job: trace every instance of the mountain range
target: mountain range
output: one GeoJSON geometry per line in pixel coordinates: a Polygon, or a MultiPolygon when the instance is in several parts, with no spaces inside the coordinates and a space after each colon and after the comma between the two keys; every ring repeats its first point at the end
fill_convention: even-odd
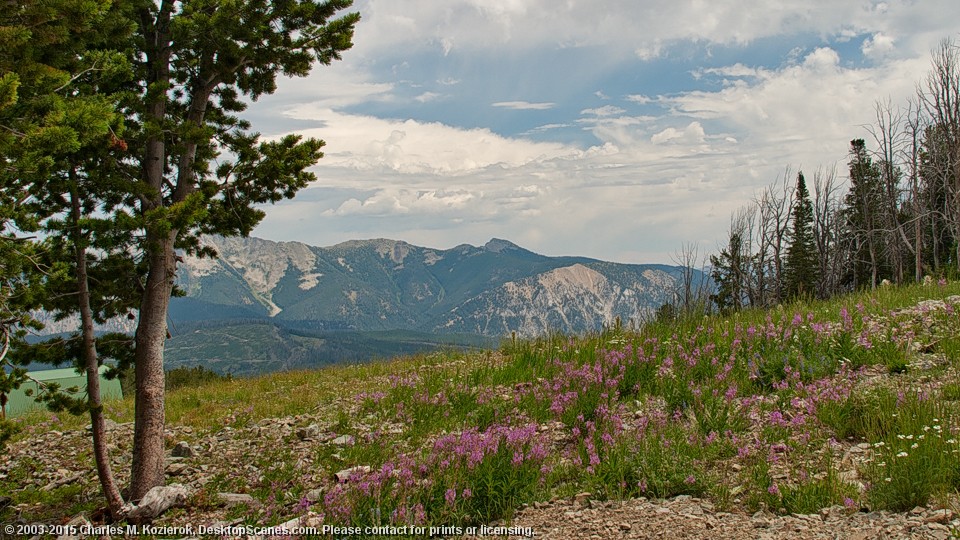
{"type": "MultiPolygon", "coordinates": [[[[186,294],[171,300],[169,319],[170,335],[165,351],[166,368],[202,366],[220,373],[247,375],[348,361],[352,362],[452,348],[490,348],[506,337],[530,337],[555,332],[578,334],[599,330],[620,320],[622,324],[643,323],[660,305],[671,300],[681,274],[679,266],[620,264],[581,257],[549,257],[526,250],[506,240],[493,239],[482,246],[462,245],[449,249],[432,249],[388,239],[349,241],[330,247],[317,247],[297,242],[276,242],[262,239],[210,236],[201,241],[219,254],[211,259],[184,255],[178,267],[178,285],[186,294]]],[[[125,317],[108,323],[100,329],[133,333],[135,321],[125,317]]],[[[75,323],[45,319],[48,334],[76,331],[75,323]]]]}
{"type": "Polygon", "coordinates": [[[203,243],[217,250],[218,258],[185,257],[178,273],[179,285],[187,294],[171,303],[171,320],[180,322],[243,319],[270,320],[283,327],[296,329],[372,331],[408,330],[437,334],[477,334],[494,337],[516,335],[526,337],[552,332],[580,333],[602,328],[618,319],[624,323],[644,321],[657,307],[670,300],[680,274],[680,268],[663,265],[618,264],[580,257],[549,257],[534,253],[505,240],[494,239],[481,246],[463,245],[444,250],[419,247],[401,241],[381,239],[345,242],[331,247],[316,247],[297,242],[276,242],[254,238],[206,237],[203,243]]]}

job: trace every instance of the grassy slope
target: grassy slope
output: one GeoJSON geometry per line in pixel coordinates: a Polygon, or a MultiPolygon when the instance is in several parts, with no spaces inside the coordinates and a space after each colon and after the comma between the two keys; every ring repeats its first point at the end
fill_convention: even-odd
{"type": "MultiPolygon", "coordinates": [[[[277,522],[310,509],[336,524],[370,524],[375,514],[397,523],[466,524],[506,517],[520,504],[589,490],[599,497],[670,496],[685,493],[709,497],[722,507],[805,513],[833,504],[902,510],[954,497],[960,484],[957,438],[960,427],[960,318],[952,307],[934,304],[907,314],[895,310],[960,293],[960,283],[941,286],[886,289],[829,301],[796,304],[768,312],[758,311],[647,328],[640,333],[609,332],[576,338],[559,336],[505,345],[501,353],[433,354],[378,363],[282,373],[175,391],[168,394],[167,423],[190,428],[199,435],[219,432],[226,418],[242,427],[279,417],[315,423],[334,433],[356,435],[358,444],[337,453],[319,444],[306,456],[268,454],[270,459],[305,460],[319,471],[366,464],[372,471],[344,484],[325,484],[325,500],[304,505],[303,494],[314,487],[295,474],[269,480],[287,485],[285,498],[270,500],[271,515],[251,515],[251,523],[277,522]],[[837,462],[852,445],[861,444],[869,458],[841,476],[837,462]]],[[[129,400],[109,405],[109,414],[118,422],[131,422],[134,408],[129,400]]],[[[22,438],[51,424],[48,414],[25,417],[22,438]]],[[[82,428],[83,419],[59,418],[60,431],[82,428]]],[[[249,479],[250,492],[266,501],[270,490],[249,479]]],[[[0,491],[18,493],[0,479],[0,491]]]]}
{"type": "Polygon", "coordinates": [[[354,331],[314,331],[287,328],[269,321],[219,321],[214,324],[198,325],[180,325],[174,338],[168,341],[165,352],[167,369],[201,366],[217,373],[244,377],[279,371],[319,369],[330,364],[373,361],[386,358],[454,348],[472,349],[495,343],[494,339],[473,335],[433,335],[421,332],[409,331],[358,332],[354,331]]]}

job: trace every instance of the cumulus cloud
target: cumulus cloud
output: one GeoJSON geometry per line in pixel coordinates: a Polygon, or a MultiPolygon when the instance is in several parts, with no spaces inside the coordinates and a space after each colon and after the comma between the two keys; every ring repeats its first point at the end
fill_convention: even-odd
{"type": "Polygon", "coordinates": [[[838,53],[830,48],[822,47],[810,52],[797,63],[777,69],[756,69],[753,80],[740,82],[717,91],[693,91],[663,98],[663,104],[680,114],[703,122],[713,121],[726,129],[750,134],[750,142],[759,153],[790,143],[789,153],[796,155],[798,150],[806,163],[834,154],[838,146],[845,149],[845,142],[861,131],[861,126],[871,121],[874,100],[888,96],[896,100],[905,99],[912,94],[917,75],[923,72],[923,60],[891,62],[882,68],[847,69],[840,65],[838,53]]]}
{"type": "Polygon", "coordinates": [[[714,249],[733,211],[781,174],[784,166],[843,165],[847,143],[872,121],[876,98],[902,102],[929,65],[928,52],[938,39],[955,33],[960,4],[947,0],[851,3],[821,0],[764,5],[719,2],[697,5],[661,0],[611,0],[601,9],[584,0],[451,0],[440,5],[424,0],[358,0],[354,6],[363,14],[352,49],[343,60],[305,80],[281,83],[285,116],[319,125],[298,132],[327,140],[326,156],[314,170],[322,181],[276,211],[271,210],[257,234],[327,245],[351,238],[388,236],[440,248],[502,236],[546,254],[576,254],[629,262],[665,262],[684,241],[697,241],[708,251],[714,249]],[[540,113],[490,114],[486,102],[516,96],[535,96],[539,101],[497,101],[491,105],[503,111],[544,111],[540,113]],[[772,59],[750,47],[762,38],[780,48],[780,57],[772,59]],[[725,55],[744,53],[725,63],[706,56],[722,47],[725,55]],[[488,69],[509,64],[511,77],[488,69]],[[322,203],[310,199],[311,190],[330,197],[322,203]]]}
{"type": "Polygon", "coordinates": [[[462,210],[465,206],[480,195],[463,189],[445,190],[441,189],[427,190],[393,189],[382,189],[362,200],[355,198],[348,199],[342,203],[336,209],[325,211],[326,215],[342,216],[359,214],[364,215],[381,216],[393,214],[403,214],[416,213],[420,215],[439,214],[462,210]]]}
{"type": "Polygon", "coordinates": [[[863,41],[861,48],[863,54],[868,57],[875,58],[879,58],[887,55],[894,51],[896,40],[891,36],[887,35],[882,32],[877,32],[863,41]]]}
{"type": "Polygon", "coordinates": [[[680,130],[670,127],[663,130],[651,136],[651,141],[655,144],[661,144],[671,142],[679,142],[687,144],[704,142],[705,138],[705,132],[702,126],[699,122],[692,122],[682,130],[680,130]]]}
{"type": "Polygon", "coordinates": [[[363,169],[391,170],[405,174],[460,174],[489,167],[517,167],[530,162],[580,154],[580,149],[559,143],[539,142],[501,136],[487,129],[463,129],[443,124],[404,120],[382,119],[371,116],[349,114],[311,106],[301,106],[295,112],[296,116],[322,121],[325,127],[300,131],[303,135],[319,137],[328,141],[321,167],[335,166],[363,169]]]}

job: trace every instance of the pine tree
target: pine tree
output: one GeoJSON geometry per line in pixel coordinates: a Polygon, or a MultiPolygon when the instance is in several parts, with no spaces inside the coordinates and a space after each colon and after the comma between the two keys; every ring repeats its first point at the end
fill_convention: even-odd
{"type": "Polygon", "coordinates": [[[275,91],[279,76],[307,76],[316,64],[328,65],[352,45],[353,28],[360,16],[355,13],[336,16],[352,4],[351,0],[293,0],[281,2],[258,0],[224,3],[219,0],[194,0],[187,2],[140,0],[131,3],[137,26],[135,40],[140,61],[134,97],[129,101],[132,159],[137,162],[141,173],[135,188],[127,193],[143,231],[142,247],[147,268],[136,335],[136,412],[130,498],[138,499],[165,480],[163,348],[167,337],[167,316],[178,264],[177,250],[213,256],[212,250],[200,247],[200,234],[248,235],[265,215],[255,206],[291,197],[317,177],[306,169],[322,158],[323,141],[291,135],[264,143],[237,114],[247,107],[241,95],[253,100],[275,91]],[[219,164],[215,169],[209,165],[216,157],[219,164]]]}
{"type": "Polygon", "coordinates": [[[854,264],[851,270],[854,289],[869,285],[871,289],[879,284],[883,262],[883,248],[881,234],[882,213],[881,208],[883,192],[881,171],[868,155],[863,138],[851,141],[849,168],[850,187],[844,201],[844,211],[846,226],[846,231],[853,253],[854,264]]]}
{"type": "Polygon", "coordinates": [[[745,287],[750,261],[750,254],[745,252],[746,247],[741,233],[737,231],[732,231],[729,238],[728,247],[722,250],[719,256],[711,255],[710,262],[712,267],[711,276],[716,286],[716,291],[710,297],[720,311],[726,313],[742,310],[745,293],[745,287]]]}
{"type": "Polygon", "coordinates": [[[787,249],[785,263],[785,289],[787,298],[796,298],[815,294],[818,277],[818,258],[814,241],[813,226],[813,210],[803,174],[799,172],[797,179],[796,189],[792,214],[792,229],[790,235],[790,243],[787,249]]]}
{"type": "MultiPolygon", "coordinates": [[[[135,501],[164,481],[164,349],[169,301],[174,291],[179,249],[189,254],[216,255],[199,244],[201,234],[248,235],[265,215],[256,205],[287,199],[316,178],[306,169],[322,158],[323,141],[291,135],[265,142],[237,114],[245,109],[247,100],[275,92],[278,76],[307,76],[316,65],[328,65],[350,47],[358,13],[339,14],[352,0],[241,1],[195,0],[186,3],[167,0],[53,0],[49,2],[12,1],[0,15],[0,145],[0,227],[13,217],[19,221],[1,231],[59,231],[46,248],[59,270],[48,284],[76,286],[75,304],[63,310],[82,314],[85,337],[92,334],[92,322],[121,311],[124,306],[139,306],[135,345],[136,411],[129,499],[135,501]],[[83,279],[83,275],[109,269],[122,270],[124,278],[83,279]],[[127,285],[122,297],[115,296],[119,285],[127,285]],[[83,292],[84,283],[97,285],[83,292]]],[[[82,356],[93,359],[95,343],[85,338],[82,356]]],[[[0,292],[0,308],[14,307],[5,287],[0,292]]],[[[25,265],[2,264],[0,271],[19,272],[25,265]]],[[[3,283],[15,283],[19,277],[2,275],[3,283]]]]}
{"type": "MultiPolygon", "coordinates": [[[[0,270],[4,282],[17,285],[17,319],[4,330],[4,340],[14,338],[7,360],[14,369],[0,379],[0,394],[24,382],[27,364],[39,358],[53,364],[68,363],[87,373],[86,395],[76,398],[49,387],[36,396],[52,409],[90,414],[95,462],[103,490],[115,519],[123,513],[123,501],[110,468],[99,389],[99,368],[105,355],[98,353],[94,324],[135,308],[139,298],[129,286],[137,277],[126,271],[137,267],[129,253],[130,244],[117,234],[130,228],[117,227],[112,212],[119,203],[109,203],[109,194],[119,185],[129,185],[129,178],[120,174],[122,157],[116,157],[123,130],[123,115],[118,109],[118,98],[100,89],[128,80],[132,70],[124,52],[134,27],[115,3],[104,0],[59,0],[51,2],[12,2],[0,18],[0,50],[5,51],[0,66],[0,122],[6,135],[0,139],[0,156],[6,165],[0,174],[1,251],[19,256],[0,270]],[[41,308],[61,319],[80,313],[82,330],[73,337],[31,346],[19,339],[26,327],[38,325],[23,314],[41,308]],[[105,284],[92,290],[91,281],[105,284]]],[[[112,345],[106,348],[118,353],[122,349],[112,345]]]]}

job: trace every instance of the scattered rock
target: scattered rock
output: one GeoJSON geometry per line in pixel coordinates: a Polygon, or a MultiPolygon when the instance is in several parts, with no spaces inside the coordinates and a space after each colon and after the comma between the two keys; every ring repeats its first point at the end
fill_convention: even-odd
{"type": "Polygon", "coordinates": [[[58,472],[59,478],[52,481],[42,487],[42,491],[51,491],[68,484],[71,484],[81,479],[84,476],[83,472],[71,474],[67,471],[61,468],[58,472]]]}
{"type": "Polygon", "coordinates": [[[260,503],[252,496],[248,494],[224,493],[218,493],[218,498],[228,509],[240,505],[245,505],[251,509],[259,507],[260,503]]]}
{"type": "Polygon", "coordinates": [[[189,470],[189,466],[183,463],[175,462],[167,466],[166,473],[171,476],[179,476],[183,474],[189,470]]]}
{"type": "Polygon", "coordinates": [[[189,497],[190,493],[188,489],[181,484],[173,484],[165,486],[159,486],[151,489],[128,515],[128,520],[134,523],[140,523],[154,519],[170,508],[184,505],[189,497]]]}
{"type": "Polygon", "coordinates": [[[196,452],[186,441],[181,441],[174,447],[171,453],[172,457],[191,458],[196,456],[196,452]]]}
{"type": "Polygon", "coordinates": [[[298,428],[296,429],[295,433],[298,439],[303,441],[316,439],[320,437],[321,431],[320,427],[316,424],[312,424],[307,426],[298,428]]]}
{"type": "Polygon", "coordinates": [[[349,435],[342,435],[337,437],[330,441],[330,444],[337,446],[352,446],[355,442],[354,436],[349,435]]]}
{"type": "Polygon", "coordinates": [[[368,473],[372,470],[369,466],[362,465],[364,466],[357,466],[342,470],[334,474],[336,480],[341,483],[345,482],[355,475],[360,475],[368,473]]]}
{"type": "Polygon", "coordinates": [[[66,534],[58,536],[56,540],[79,540],[87,536],[79,531],[84,530],[88,530],[93,526],[84,514],[79,514],[66,523],[65,528],[68,530],[74,530],[78,531],[78,535],[72,535],[66,534]]]}
{"type": "Polygon", "coordinates": [[[305,495],[305,497],[308,502],[314,503],[322,500],[325,493],[325,489],[321,488],[309,490],[305,495]]]}
{"type": "Polygon", "coordinates": [[[929,514],[923,519],[924,523],[931,523],[946,524],[952,520],[954,516],[954,512],[950,509],[929,510],[929,514]]]}

